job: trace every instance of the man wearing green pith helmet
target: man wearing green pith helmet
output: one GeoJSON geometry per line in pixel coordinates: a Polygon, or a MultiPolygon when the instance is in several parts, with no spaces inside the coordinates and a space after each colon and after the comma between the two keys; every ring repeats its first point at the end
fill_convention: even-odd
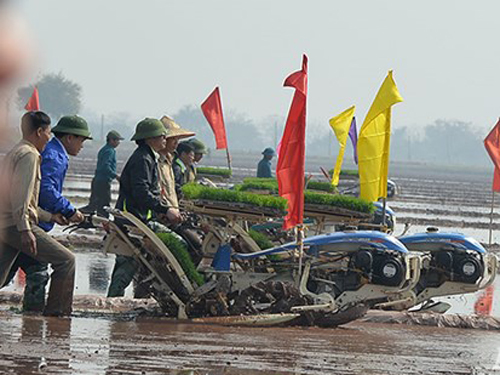
{"type": "Polygon", "coordinates": [[[117,131],[112,130],[107,134],[106,143],[99,151],[95,173],[91,186],[91,194],[89,204],[81,209],[81,211],[86,213],[97,212],[100,216],[107,217],[109,216],[108,212],[103,207],[109,207],[111,203],[111,184],[114,179],[118,179],[116,156],[116,150],[123,138],[117,131]]]}
{"type": "MultiPolygon", "coordinates": [[[[148,221],[158,214],[165,214],[168,220],[177,220],[178,214],[177,209],[171,209],[162,201],[159,180],[158,169],[159,151],[165,148],[167,131],[161,121],[153,118],[146,118],[137,124],[135,133],[131,140],[136,142],[138,146],[128,160],[120,176],[120,183],[119,196],[115,207],[120,210],[129,212],[144,222],[148,221]]],[[[125,290],[132,280],[138,268],[138,264],[133,258],[117,255],[108,292],[108,297],[119,297],[124,295],[125,290]]]]}

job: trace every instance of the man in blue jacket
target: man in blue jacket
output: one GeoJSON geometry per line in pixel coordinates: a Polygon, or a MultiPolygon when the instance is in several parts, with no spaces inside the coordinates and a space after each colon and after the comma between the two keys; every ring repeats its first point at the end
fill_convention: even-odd
{"type": "MultiPolygon", "coordinates": [[[[83,214],[72,205],[62,194],[62,189],[69,163],[69,155],[76,156],[81,150],[86,139],[92,139],[87,123],[84,119],[78,116],[63,116],[52,130],[54,136],[42,152],[40,193],[39,198],[39,207],[53,214],[60,213],[70,222],[77,223],[81,222],[84,218],[83,214]]],[[[25,296],[23,302],[23,310],[28,311],[42,311],[45,304],[45,288],[49,279],[47,264],[41,263],[22,252],[18,257],[10,272],[10,277],[14,276],[19,267],[23,268],[26,274],[25,296]]],[[[54,227],[54,222],[39,222],[39,226],[48,233],[54,227]]]]}
{"type": "Polygon", "coordinates": [[[97,164],[94,177],[91,186],[91,194],[89,204],[79,210],[85,213],[97,212],[101,216],[108,217],[109,213],[104,210],[104,207],[110,207],[111,201],[111,182],[115,179],[119,179],[117,174],[116,149],[123,138],[117,131],[113,130],[107,134],[106,141],[106,144],[99,150],[97,164]]]}

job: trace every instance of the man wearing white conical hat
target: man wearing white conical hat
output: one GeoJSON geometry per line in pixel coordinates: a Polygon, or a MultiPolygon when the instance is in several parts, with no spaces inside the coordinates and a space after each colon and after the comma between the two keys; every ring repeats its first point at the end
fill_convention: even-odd
{"type": "Polygon", "coordinates": [[[160,151],[161,155],[159,165],[159,171],[161,191],[162,198],[168,207],[169,206],[178,209],[178,197],[176,191],[175,178],[173,168],[174,153],[179,143],[179,139],[190,137],[195,135],[195,133],[180,127],[174,120],[167,116],[163,116],[161,120],[166,130],[166,147],[160,151]]]}

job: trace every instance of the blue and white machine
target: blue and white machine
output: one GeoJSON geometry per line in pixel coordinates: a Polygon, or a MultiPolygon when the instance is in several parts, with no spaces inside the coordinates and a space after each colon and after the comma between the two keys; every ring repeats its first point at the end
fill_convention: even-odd
{"type": "Polygon", "coordinates": [[[407,299],[406,303],[399,305],[400,310],[422,304],[423,309],[432,303],[431,298],[436,297],[476,292],[481,289],[485,288],[493,282],[498,270],[498,259],[494,254],[490,253],[476,240],[468,236],[458,233],[439,233],[436,228],[429,228],[427,232],[400,237],[399,239],[409,251],[422,256],[422,262],[421,275],[419,281],[413,290],[395,297],[399,300],[407,299]]]}
{"type": "Polygon", "coordinates": [[[303,269],[298,268],[299,247],[296,242],[261,251],[245,254],[233,253],[229,258],[228,249],[221,247],[215,257],[213,264],[216,272],[228,272],[232,264],[239,264],[245,271],[234,270],[231,274],[233,284],[237,286],[250,276],[263,278],[266,282],[277,281],[290,283],[298,286],[300,294],[312,302],[306,306],[293,306],[290,311],[315,311],[315,325],[338,325],[354,319],[363,314],[368,308],[380,303],[395,302],[394,295],[401,295],[412,290],[417,284],[420,274],[420,257],[409,253],[403,244],[395,237],[376,231],[347,231],[320,235],[307,238],[303,242],[303,269]]]}

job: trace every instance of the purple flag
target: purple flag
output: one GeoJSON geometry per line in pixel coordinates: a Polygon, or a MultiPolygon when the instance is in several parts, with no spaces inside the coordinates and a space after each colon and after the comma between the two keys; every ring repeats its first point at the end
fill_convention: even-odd
{"type": "Polygon", "coordinates": [[[356,164],[358,164],[357,149],[357,135],[356,122],[355,117],[353,117],[350,129],[348,133],[352,143],[354,152],[354,160],[356,164]]]}

